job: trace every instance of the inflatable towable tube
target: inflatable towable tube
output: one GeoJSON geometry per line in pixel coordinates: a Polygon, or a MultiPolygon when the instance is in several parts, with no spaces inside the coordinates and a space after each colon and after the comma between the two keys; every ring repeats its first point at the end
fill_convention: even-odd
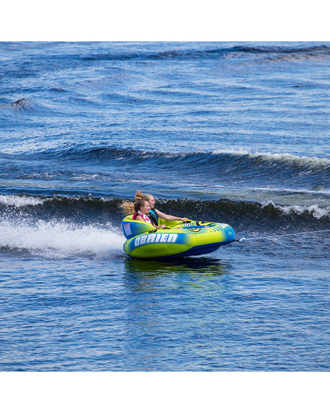
{"type": "Polygon", "coordinates": [[[132,220],[132,215],[128,215],[122,222],[123,233],[127,239],[123,247],[125,253],[133,257],[144,258],[171,257],[180,257],[194,255],[199,255],[213,252],[221,246],[229,243],[235,241],[235,234],[233,228],[226,224],[210,222],[188,221],[185,223],[181,221],[166,221],[159,218],[159,225],[164,224],[168,227],[165,229],[156,229],[151,225],[145,222],[132,220]]]}

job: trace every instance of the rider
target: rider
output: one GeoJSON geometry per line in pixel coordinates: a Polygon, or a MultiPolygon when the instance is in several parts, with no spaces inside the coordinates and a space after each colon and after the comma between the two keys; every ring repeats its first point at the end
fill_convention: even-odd
{"type": "Polygon", "coordinates": [[[137,191],[135,196],[135,200],[137,201],[141,200],[145,200],[149,202],[150,209],[147,215],[148,215],[149,218],[157,227],[158,223],[158,217],[169,221],[177,221],[177,220],[186,222],[187,218],[184,218],[166,214],[162,212],[157,209],[155,209],[155,201],[154,197],[150,194],[144,194],[140,191],[137,191]]]}
{"type": "Polygon", "coordinates": [[[132,202],[125,202],[120,205],[121,208],[125,213],[130,214],[134,214],[132,218],[134,220],[146,222],[153,226],[154,228],[159,229],[165,229],[166,225],[162,224],[162,225],[155,224],[149,219],[148,215],[150,208],[149,202],[148,201],[144,199],[140,199],[133,204],[132,202]]]}

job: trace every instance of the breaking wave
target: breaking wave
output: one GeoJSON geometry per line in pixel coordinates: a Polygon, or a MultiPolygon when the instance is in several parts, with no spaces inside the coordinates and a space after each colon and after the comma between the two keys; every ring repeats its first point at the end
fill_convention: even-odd
{"type": "MultiPolygon", "coordinates": [[[[201,220],[233,223],[237,226],[244,226],[247,222],[256,228],[260,225],[271,228],[276,224],[285,223],[292,226],[299,225],[330,224],[330,207],[316,204],[310,205],[281,205],[270,200],[262,202],[255,202],[243,200],[224,199],[212,200],[205,200],[182,198],[172,200],[158,199],[156,207],[160,210],[173,215],[186,216],[192,219],[201,220]]],[[[124,199],[120,198],[93,197],[77,196],[73,197],[65,196],[54,196],[48,197],[11,195],[0,197],[0,215],[3,224],[6,220],[13,222],[17,220],[30,222],[29,229],[31,226],[31,222],[36,223],[53,222],[49,228],[54,229],[53,223],[64,225],[63,222],[69,222],[75,226],[84,226],[102,228],[109,225],[121,234],[121,221],[123,216],[119,208],[124,199]]]]}
{"type": "Polygon", "coordinates": [[[330,207],[322,207],[318,205],[305,206],[293,205],[287,206],[277,205],[272,201],[268,201],[261,204],[263,209],[264,208],[270,207],[278,211],[288,216],[288,215],[295,216],[304,215],[312,217],[318,220],[325,218],[330,218],[330,207]]]}

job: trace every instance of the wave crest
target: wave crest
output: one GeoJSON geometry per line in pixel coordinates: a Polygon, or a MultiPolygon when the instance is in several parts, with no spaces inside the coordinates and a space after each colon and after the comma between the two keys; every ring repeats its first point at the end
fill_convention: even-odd
{"type": "Polygon", "coordinates": [[[11,206],[17,208],[25,207],[28,206],[32,206],[43,205],[45,201],[45,200],[38,197],[28,196],[24,195],[20,196],[16,195],[0,195],[0,204],[4,205],[5,206],[11,206]]]}
{"type": "Polygon", "coordinates": [[[305,214],[315,218],[319,220],[322,218],[330,218],[330,207],[322,207],[318,205],[304,206],[297,205],[293,205],[287,206],[277,205],[272,201],[268,201],[261,204],[262,208],[266,208],[270,206],[286,215],[301,215],[305,214]]]}

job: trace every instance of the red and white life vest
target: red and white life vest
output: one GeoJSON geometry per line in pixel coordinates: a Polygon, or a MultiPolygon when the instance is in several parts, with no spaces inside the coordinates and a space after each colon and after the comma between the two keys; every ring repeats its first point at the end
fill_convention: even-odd
{"type": "Polygon", "coordinates": [[[139,211],[134,214],[132,219],[135,220],[138,214],[139,215],[143,218],[143,220],[146,222],[152,225],[153,225],[151,221],[148,217],[148,216],[144,214],[140,211],[139,211]]]}

